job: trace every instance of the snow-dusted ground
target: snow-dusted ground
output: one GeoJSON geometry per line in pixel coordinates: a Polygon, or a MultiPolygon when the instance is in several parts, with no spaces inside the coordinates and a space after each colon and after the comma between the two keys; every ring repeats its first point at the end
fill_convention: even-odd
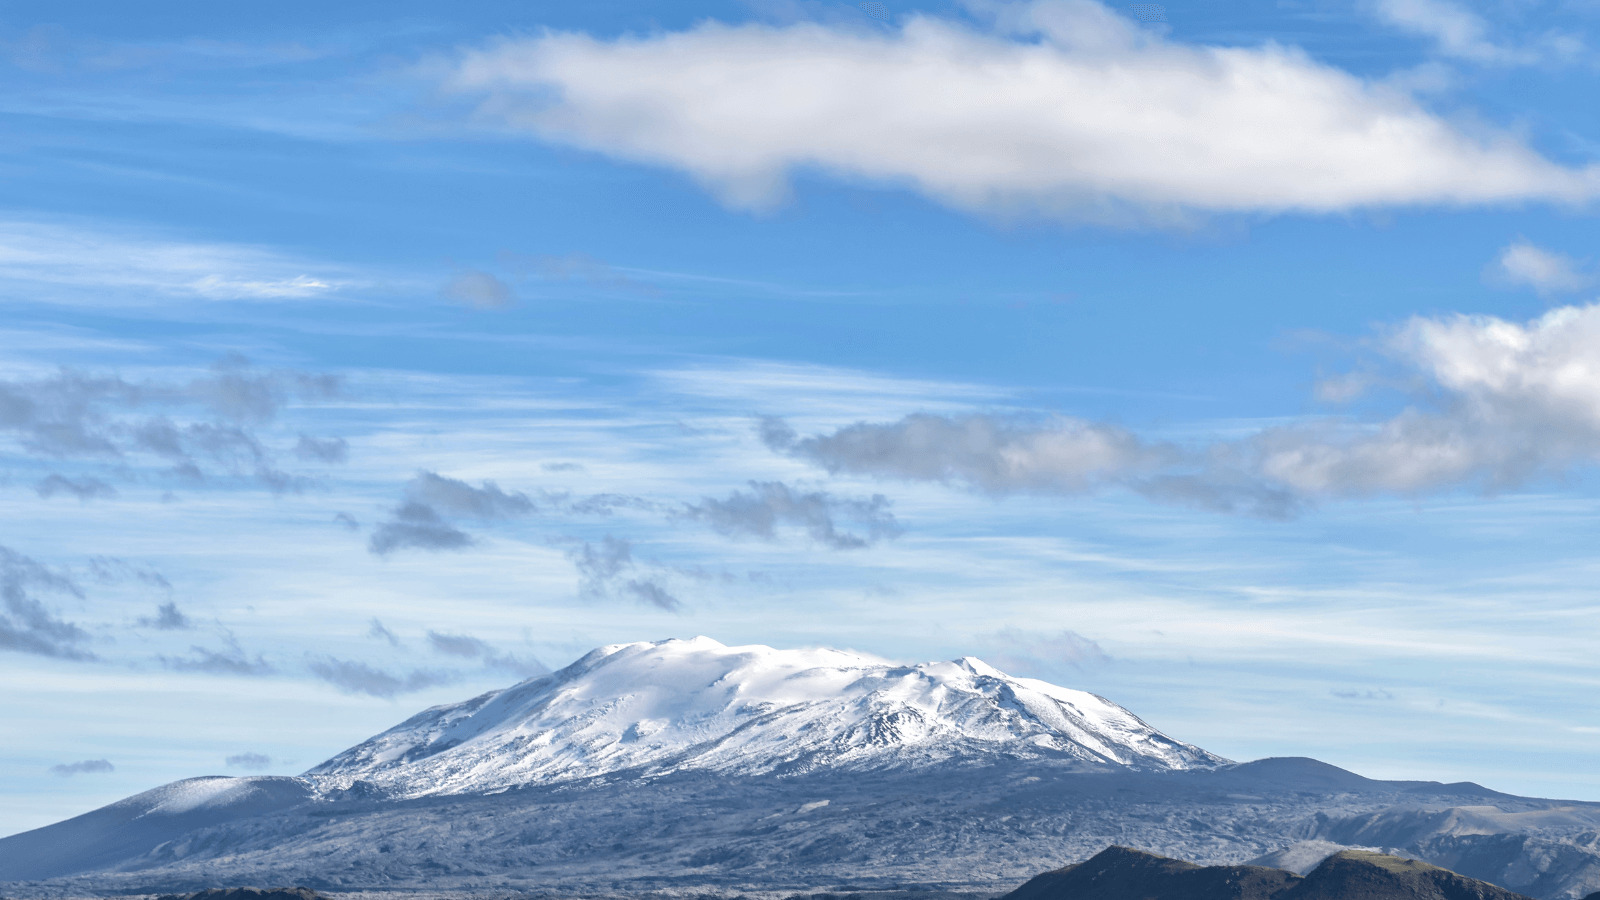
{"type": "Polygon", "coordinates": [[[1003,674],[973,659],[905,667],[830,650],[780,651],[697,640],[601,647],[568,669],[459,704],[428,710],[297,778],[193,779],[147,792],[72,820],[0,841],[0,895],[18,898],[157,893],[225,885],[303,884],[330,891],[397,891],[434,896],[748,893],[758,897],[797,891],[924,888],[978,892],[1006,891],[1040,871],[1086,858],[1112,842],[1203,863],[1239,863],[1269,854],[1296,866],[1333,846],[1386,847],[1547,900],[1574,900],[1600,887],[1600,804],[1521,799],[1469,785],[1372,781],[1307,758],[1234,764],[1162,735],[1104,698],[1003,674]]]}

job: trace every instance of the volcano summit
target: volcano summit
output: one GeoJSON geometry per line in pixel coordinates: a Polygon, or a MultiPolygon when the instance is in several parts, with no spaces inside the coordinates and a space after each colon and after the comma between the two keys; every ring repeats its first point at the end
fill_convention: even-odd
{"type": "Polygon", "coordinates": [[[1228,760],[1167,737],[1105,698],[1031,679],[1013,678],[974,658],[904,667],[831,649],[779,650],[763,646],[727,647],[709,638],[603,646],[558,672],[451,706],[432,708],[310,770],[306,775],[322,787],[348,787],[360,780],[396,798],[485,792],[623,773],[645,778],[697,770],[735,776],[794,775],[826,769],[855,772],[899,768],[922,769],[958,761],[976,762],[1001,757],[1147,770],[1173,770],[1226,764],[1228,760]]]}

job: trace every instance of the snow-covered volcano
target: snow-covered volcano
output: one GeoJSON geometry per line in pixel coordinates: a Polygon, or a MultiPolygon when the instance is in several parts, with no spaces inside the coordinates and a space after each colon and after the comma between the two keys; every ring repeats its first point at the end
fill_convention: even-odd
{"type": "Polygon", "coordinates": [[[707,637],[600,647],[563,670],[454,705],[434,707],[308,771],[321,788],[346,788],[361,780],[396,797],[491,792],[519,785],[564,781],[616,773],[652,775],[694,769],[741,775],[924,766],[961,759],[1046,758],[1095,765],[1152,770],[1210,767],[1229,761],[1160,733],[1125,709],[1096,695],[1005,674],[974,658],[907,666],[831,649],[779,650],[760,645],[729,647],[707,637]]]}

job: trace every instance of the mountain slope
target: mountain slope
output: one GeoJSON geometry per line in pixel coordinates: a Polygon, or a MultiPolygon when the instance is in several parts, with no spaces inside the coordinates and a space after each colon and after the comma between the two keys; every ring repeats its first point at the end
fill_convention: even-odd
{"type": "Polygon", "coordinates": [[[483,792],[619,773],[660,775],[683,770],[706,770],[733,775],[796,774],[823,768],[851,770],[923,766],[962,759],[1047,758],[1098,766],[1167,770],[1215,766],[1229,761],[1160,733],[1120,706],[1095,695],[1002,673],[974,658],[904,667],[832,649],[778,650],[763,646],[727,647],[707,637],[601,647],[561,671],[457,704],[428,710],[306,772],[325,789],[347,789],[359,782],[394,797],[483,792]]]}
{"type": "Polygon", "coordinates": [[[255,817],[302,805],[312,798],[311,786],[301,778],[269,777],[207,777],[188,779],[147,791],[71,819],[4,839],[0,844],[0,880],[32,880],[114,865],[195,831],[238,819],[255,817]]]}

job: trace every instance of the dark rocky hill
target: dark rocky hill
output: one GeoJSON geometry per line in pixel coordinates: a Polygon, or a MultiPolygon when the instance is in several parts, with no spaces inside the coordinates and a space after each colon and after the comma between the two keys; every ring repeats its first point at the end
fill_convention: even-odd
{"type": "Polygon", "coordinates": [[[1202,866],[1113,845],[1085,862],[1040,874],[1002,900],[1527,900],[1523,895],[1419,861],[1370,852],[1350,850],[1331,855],[1304,878],[1284,870],[1255,866],[1202,866]]]}
{"type": "Polygon", "coordinates": [[[1254,866],[1202,866],[1114,845],[1082,863],[1040,874],[1006,896],[1003,900],[1272,900],[1302,881],[1301,877],[1283,870],[1254,866]]]}

